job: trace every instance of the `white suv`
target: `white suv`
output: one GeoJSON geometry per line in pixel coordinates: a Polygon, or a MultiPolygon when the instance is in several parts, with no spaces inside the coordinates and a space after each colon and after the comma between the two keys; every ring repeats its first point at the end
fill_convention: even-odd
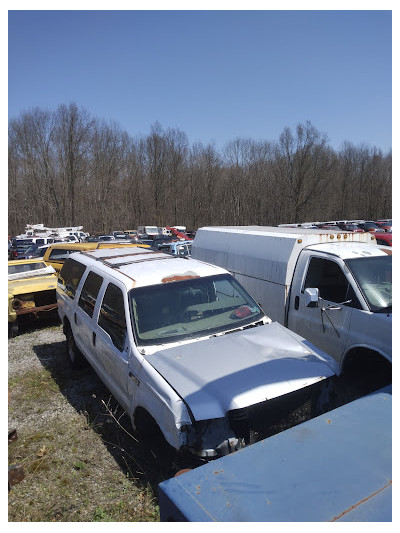
{"type": "Polygon", "coordinates": [[[85,357],[108,388],[129,415],[134,428],[141,434],[146,434],[158,426],[169,444],[178,450],[187,449],[203,457],[210,457],[227,454],[253,441],[255,435],[306,402],[326,400],[332,377],[340,372],[336,362],[300,337],[277,323],[272,323],[253,299],[226,270],[195,260],[137,248],[96,249],[71,254],[61,270],[57,288],[58,310],[67,340],[69,356],[74,367],[78,368],[85,357]]]}

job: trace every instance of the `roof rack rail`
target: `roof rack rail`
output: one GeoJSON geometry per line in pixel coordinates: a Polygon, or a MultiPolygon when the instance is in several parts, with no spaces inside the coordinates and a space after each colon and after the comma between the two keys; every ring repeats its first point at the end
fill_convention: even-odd
{"type": "MultiPolygon", "coordinates": [[[[83,252],[83,254],[91,257],[91,258],[104,264],[104,265],[114,269],[118,269],[123,266],[148,261],[154,261],[168,259],[175,259],[180,256],[166,254],[152,250],[147,252],[139,253],[128,253],[121,255],[116,255],[105,257],[97,257],[92,255],[93,252],[98,251],[98,249],[93,250],[87,250],[83,252]],[[133,257],[134,259],[121,262],[115,263],[110,262],[110,259],[122,258],[127,257],[133,257]],[[157,257],[150,257],[154,254],[157,257]],[[138,256],[143,256],[138,260],[138,256]]],[[[110,250],[105,248],[104,248],[104,250],[110,250]]]]}

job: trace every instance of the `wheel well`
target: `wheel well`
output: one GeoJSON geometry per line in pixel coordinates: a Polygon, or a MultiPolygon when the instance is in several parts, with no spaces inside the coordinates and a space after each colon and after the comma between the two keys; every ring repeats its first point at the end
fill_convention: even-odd
{"type": "Polygon", "coordinates": [[[144,407],[138,406],[135,410],[133,419],[136,430],[140,435],[146,436],[153,435],[159,431],[161,432],[160,428],[156,421],[144,407]]]}
{"type": "Polygon", "coordinates": [[[66,336],[67,331],[71,331],[71,326],[68,318],[66,317],[64,317],[63,324],[63,332],[66,336]]]}
{"type": "Polygon", "coordinates": [[[382,382],[384,383],[389,382],[391,383],[392,373],[392,364],[383,356],[377,352],[369,349],[358,348],[349,352],[346,356],[342,368],[344,374],[350,377],[361,378],[363,379],[368,378],[371,380],[376,380],[377,383],[382,382]]]}

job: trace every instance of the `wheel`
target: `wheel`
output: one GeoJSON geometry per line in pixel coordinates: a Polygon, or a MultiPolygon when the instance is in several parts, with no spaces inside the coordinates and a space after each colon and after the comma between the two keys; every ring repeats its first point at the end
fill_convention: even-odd
{"type": "Polygon", "coordinates": [[[142,408],[138,408],[135,414],[135,420],[136,432],[140,440],[152,440],[153,438],[161,433],[162,434],[160,429],[158,425],[154,419],[146,410],[142,408]]]}
{"type": "Polygon", "coordinates": [[[79,369],[84,366],[86,361],[83,355],[76,345],[72,332],[69,328],[66,333],[67,350],[71,366],[74,369],[79,369]]]}
{"type": "Polygon", "coordinates": [[[8,334],[9,338],[13,338],[17,336],[18,334],[18,324],[15,322],[11,324],[9,324],[8,329],[8,334]]]}

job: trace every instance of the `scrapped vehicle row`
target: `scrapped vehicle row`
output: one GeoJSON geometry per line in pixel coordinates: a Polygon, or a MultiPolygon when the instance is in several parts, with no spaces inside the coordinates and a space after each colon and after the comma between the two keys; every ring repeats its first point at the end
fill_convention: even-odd
{"type": "MultiPolygon", "coordinates": [[[[141,242],[67,242],[50,244],[42,258],[9,261],[9,333],[15,336],[20,320],[58,312],[65,335],[71,364],[75,369],[89,363],[129,416],[133,427],[139,436],[161,432],[168,444],[174,448],[208,459],[226,455],[279,431],[329,410],[338,376],[345,374],[357,381],[384,374],[391,382],[391,247],[379,245],[373,233],[323,230],[319,228],[236,226],[199,228],[192,244],[191,254],[166,253],[141,242]]],[[[175,228],[181,240],[186,237],[182,228],[175,228]]],[[[141,232],[160,228],[142,227],[141,232]]]]}

